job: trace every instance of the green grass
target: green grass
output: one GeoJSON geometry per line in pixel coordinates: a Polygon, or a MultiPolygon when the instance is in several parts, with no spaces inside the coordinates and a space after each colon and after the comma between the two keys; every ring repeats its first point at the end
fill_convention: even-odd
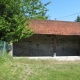
{"type": "Polygon", "coordinates": [[[9,58],[5,57],[0,57],[0,80],[80,80],[80,61],[73,61],[75,62],[71,61],[73,62],[67,61],[63,61],[47,60],[31,60],[23,58],[24,59],[12,59],[12,57],[7,57],[9,58]]]}

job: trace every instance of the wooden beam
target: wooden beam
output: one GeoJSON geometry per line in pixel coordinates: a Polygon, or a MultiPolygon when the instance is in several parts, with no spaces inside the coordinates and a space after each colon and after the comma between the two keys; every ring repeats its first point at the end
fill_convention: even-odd
{"type": "Polygon", "coordinates": [[[53,55],[55,58],[56,54],[56,36],[52,37],[54,38],[53,43],[53,55]]]}
{"type": "Polygon", "coordinates": [[[80,55],[80,38],[79,40],[79,57],[80,55]]]}

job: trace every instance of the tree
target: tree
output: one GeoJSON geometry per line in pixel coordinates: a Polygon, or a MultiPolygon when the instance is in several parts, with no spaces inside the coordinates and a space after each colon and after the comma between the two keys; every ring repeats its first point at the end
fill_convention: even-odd
{"type": "Polygon", "coordinates": [[[74,21],[79,22],[80,22],[80,16],[77,16],[77,19],[74,21]]]}
{"type": "Polygon", "coordinates": [[[50,2],[49,2],[45,4],[44,4],[39,0],[0,0],[0,40],[7,41],[7,42],[14,41],[12,42],[17,41],[24,38],[31,36],[33,33],[32,29],[31,29],[27,26],[29,26],[29,20],[32,19],[47,19],[46,12],[48,11],[46,7],[50,2]]]}

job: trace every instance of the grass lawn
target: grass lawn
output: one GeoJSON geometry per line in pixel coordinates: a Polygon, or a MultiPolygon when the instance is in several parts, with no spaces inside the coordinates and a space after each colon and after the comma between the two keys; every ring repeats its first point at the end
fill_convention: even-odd
{"type": "Polygon", "coordinates": [[[80,61],[71,61],[73,62],[67,61],[63,61],[47,60],[35,60],[23,59],[25,58],[21,59],[20,59],[4,58],[6,57],[2,58],[0,58],[0,80],[80,80],[80,61]]]}

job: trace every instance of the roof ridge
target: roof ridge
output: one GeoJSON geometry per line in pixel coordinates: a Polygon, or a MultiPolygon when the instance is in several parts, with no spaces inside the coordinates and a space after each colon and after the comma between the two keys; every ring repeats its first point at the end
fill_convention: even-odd
{"type": "Polygon", "coordinates": [[[74,23],[80,23],[80,22],[77,22],[67,21],[55,20],[32,20],[34,19],[30,20],[31,21],[48,21],[53,22],[51,21],[56,22],[63,22],[74,23]]]}

